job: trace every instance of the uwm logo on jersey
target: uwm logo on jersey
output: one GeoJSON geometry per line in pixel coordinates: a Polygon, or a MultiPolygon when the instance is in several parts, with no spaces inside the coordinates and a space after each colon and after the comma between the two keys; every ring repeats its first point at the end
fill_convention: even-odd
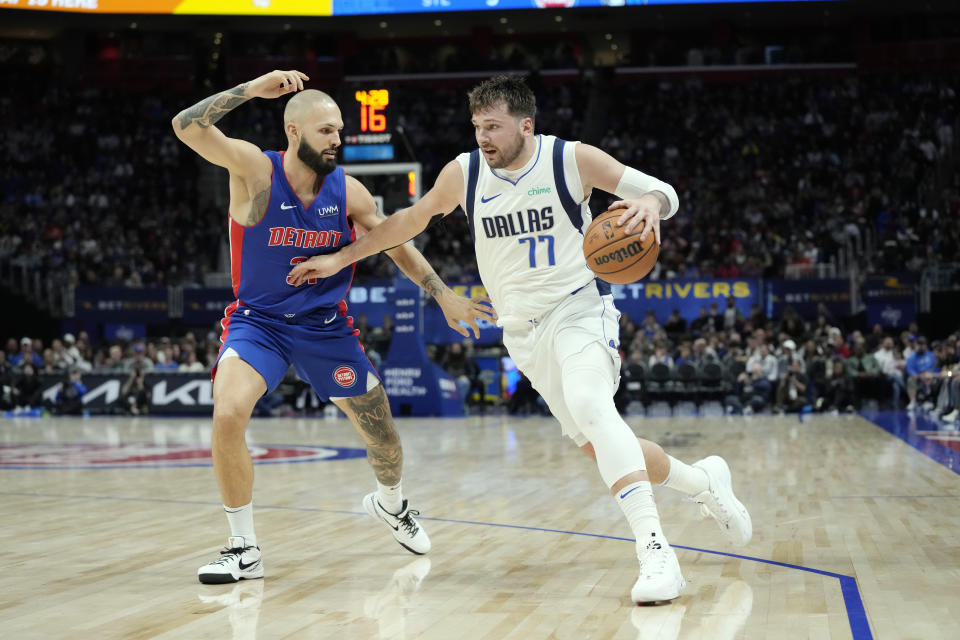
{"type": "Polygon", "coordinates": [[[318,207],[318,217],[324,217],[339,214],[339,205],[329,205],[331,206],[318,207]]]}
{"type": "Polygon", "coordinates": [[[303,248],[337,247],[343,234],[339,231],[323,231],[309,230],[292,227],[272,227],[269,229],[270,235],[268,241],[268,246],[293,246],[303,248]]]}

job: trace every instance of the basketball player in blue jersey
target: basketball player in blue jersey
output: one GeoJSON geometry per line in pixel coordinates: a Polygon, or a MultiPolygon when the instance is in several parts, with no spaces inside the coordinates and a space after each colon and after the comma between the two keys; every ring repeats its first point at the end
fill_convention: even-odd
{"type": "MultiPolygon", "coordinates": [[[[279,384],[291,363],[321,398],[328,398],[346,413],[367,445],[368,458],[376,476],[378,489],[363,498],[364,510],[389,526],[399,544],[415,554],[427,553],[431,542],[401,493],[402,448],[379,377],[364,353],[343,300],[354,276],[351,264],[324,278],[311,278],[296,287],[288,275],[291,266],[317,255],[338,250],[355,240],[357,228],[372,229],[383,219],[367,189],[335,164],[343,122],[337,104],[323,92],[302,89],[307,76],[297,71],[275,71],[208,98],[179,113],[172,122],[176,135],[203,158],[229,170],[229,226],[233,287],[236,301],[228,307],[222,326],[222,346],[214,371],[213,462],[231,532],[220,558],[200,568],[197,575],[202,583],[226,583],[265,575],[254,527],[252,507],[253,466],[245,441],[245,429],[257,400],[279,384]],[[214,123],[251,98],[275,98],[293,93],[284,110],[284,128],[288,142],[287,152],[262,151],[251,143],[225,136],[214,123]]],[[[412,244],[402,244],[387,252],[401,270],[435,297],[451,327],[467,336],[462,320],[478,334],[476,318],[494,319],[490,306],[457,295],[447,288],[412,244]]]]}
{"type": "Polygon", "coordinates": [[[610,207],[627,209],[617,221],[630,233],[643,224],[642,238],[652,232],[660,240],[660,221],[676,214],[679,204],[675,190],[666,183],[624,165],[598,148],[534,133],[535,96],[520,78],[501,76],[477,85],[468,95],[478,149],[462,154],[445,166],[432,189],[416,204],[399,212],[358,241],[334,253],[312,258],[290,270],[294,283],[335,273],[346,265],[419,234],[435,215],[445,215],[459,206],[465,212],[473,236],[480,275],[498,314],[508,352],[560,421],[564,433],[597,462],[601,476],[621,508],[636,537],[640,571],[630,595],[638,603],[670,600],[678,596],[685,584],[675,553],[664,536],[652,492],[652,484],[671,487],[692,497],[705,515],[712,515],[734,543],[746,544],[752,536],[751,517],[733,493],[729,468],[723,458],[714,455],[689,465],[668,455],[656,443],[636,438],[615,408],[613,396],[619,382],[619,317],[608,285],[594,278],[582,254],[583,231],[592,219],[587,205],[593,188],[621,197],[610,207]]]}

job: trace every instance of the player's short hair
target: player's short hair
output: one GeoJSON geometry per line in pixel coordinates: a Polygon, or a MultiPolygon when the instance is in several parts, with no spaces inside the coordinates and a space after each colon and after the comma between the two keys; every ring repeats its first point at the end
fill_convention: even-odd
{"type": "Polygon", "coordinates": [[[492,108],[501,102],[505,102],[509,114],[514,117],[535,119],[536,109],[536,102],[534,94],[521,77],[514,75],[499,75],[484,81],[469,91],[468,96],[471,115],[492,108]]]}

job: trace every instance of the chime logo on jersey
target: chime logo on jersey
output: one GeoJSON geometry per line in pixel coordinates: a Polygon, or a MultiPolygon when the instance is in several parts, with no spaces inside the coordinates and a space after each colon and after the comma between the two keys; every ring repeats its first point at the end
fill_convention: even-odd
{"type": "MultiPolygon", "coordinates": [[[[118,444],[96,443],[30,443],[0,444],[0,469],[124,468],[165,467],[191,467],[212,465],[210,445],[191,443],[165,443],[143,442],[118,444]]],[[[359,458],[365,455],[365,449],[303,445],[279,445],[249,444],[248,448],[254,464],[271,464],[359,458]]]]}
{"type": "Polygon", "coordinates": [[[335,381],[342,387],[350,387],[354,385],[356,381],[356,373],[353,368],[346,366],[341,366],[336,369],[333,375],[335,381]]]}

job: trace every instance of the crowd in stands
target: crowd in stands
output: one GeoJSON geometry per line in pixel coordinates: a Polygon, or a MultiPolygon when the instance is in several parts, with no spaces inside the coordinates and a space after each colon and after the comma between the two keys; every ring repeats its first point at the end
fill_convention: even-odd
{"type": "Polygon", "coordinates": [[[732,297],[726,309],[720,310],[716,304],[701,309],[700,316],[689,324],[676,313],[661,324],[650,312],[639,324],[625,314],[621,318],[622,383],[617,397],[622,411],[632,399],[648,403],[661,399],[673,405],[685,398],[698,404],[717,391],[726,413],[748,415],[761,411],[784,413],[811,412],[855,412],[865,408],[927,410],[948,421],[956,421],[960,388],[960,329],[941,340],[929,341],[914,324],[902,332],[888,335],[879,324],[866,334],[856,330],[846,333],[834,324],[825,306],[814,322],[806,322],[789,308],[781,320],[768,319],[757,304],[748,318],[734,308],[732,297]],[[709,366],[715,366],[718,376],[716,388],[702,385],[709,366]]]}
{"type": "MultiPolygon", "coordinates": [[[[604,116],[598,144],[624,162],[673,182],[681,196],[681,212],[666,226],[660,260],[651,278],[764,276],[773,277],[811,273],[849,243],[867,272],[913,271],[955,261],[960,237],[960,174],[939,169],[955,160],[958,102],[953,82],[937,77],[861,77],[772,79],[734,85],[696,81],[632,82],[618,88],[622,95],[604,116]]],[[[116,89],[69,90],[53,85],[38,95],[8,94],[0,98],[5,114],[0,171],[0,263],[70,283],[137,287],[168,284],[201,285],[204,274],[217,268],[226,236],[223,210],[198,202],[200,160],[173,137],[168,123],[172,115],[201,96],[126,93],[116,89]]],[[[428,188],[443,164],[474,145],[465,99],[466,86],[408,87],[393,87],[393,112],[424,171],[423,188],[428,188]]],[[[540,96],[537,129],[568,138],[582,138],[590,90],[589,83],[549,83],[535,76],[531,81],[540,96]]],[[[445,280],[474,279],[476,268],[465,218],[457,211],[418,240],[445,280]]],[[[253,100],[220,122],[223,129],[268,148],[284,147],[277,103],[253,100]]],[[[381,257],[360,265],[357,279],[393,274],[394,267],[381,257]]],[[[388,213],[410,202],[399,184],[385,195],[388,213]]],[[[602,211],[612,198],[595,193],[591,208],[602,211]]],[[[350,105],[352,87],[336,92],[342,104],[350,105]]],[[[354,115],[344,113],[348,129],[356,125],[354,115]]],[[[372,181],[370,190],[381,193],[383,185],[372,181]]]]}
{"type": "MultiPolygon", "coordinates": [[[[887,333],[878,325],[865,335],[859,331],[843,332],[824,306],[815,321],[807,322],[789,308],[781,319],[766,318],[758,304],[746,318],[729,299],[728,307],[721,309],[714,303],[701,309],[699,316],[689,323],[676,312],[661,321],[650,311],[638,322],[623,313],[621,321],[622,382],[616,398],[620,411],[627,411],[630,402],[637,401],[647,407],[661,399],[672,406],[685,399],[699,404],[711,398],[720,402],[728,414],[820,412],[855,412],[866,408],[926,410],[948,421],[956,421],[960,404],[960,329],[940,340],[929,341],[914,324],[900,333],[887,333]],[[711,366],[718,372],[714,389],[701,385],[711,366]]],[[[0,410],[40,407],[64,411],[61,400],[42,399],[40,376],[58,376],[67,382],[64,391],[79,390],[85,373],[121,374],[125,379],[118,411],[135,415],[150,411],[144,375],[153,372],[208,372],[214,364],[219,350],[218,333],[212,329],[205,335],[188,331],[183,337],[92,343],[86,332],[66,334],[45,344],[41,339],[9,338],[0,354],[0,410]]],[[[456,342],[446,346],[431,346],[427,353],[456,380],[461,397],[470,404],[486,403],[485,383],[474,360],[472,344],[456,342]]],[[[262,402],[264,415],[276,409],[307,411],[323,406],[291,372],[285,386],[262,402]]],[[[361,315],[356,320],[359,337],[374,365],[381,366],[392,337],[391,326],[372,328],[361,315]]],[[[546,411],[523,377],[506,406],[512,412],[546,411]]]]}

